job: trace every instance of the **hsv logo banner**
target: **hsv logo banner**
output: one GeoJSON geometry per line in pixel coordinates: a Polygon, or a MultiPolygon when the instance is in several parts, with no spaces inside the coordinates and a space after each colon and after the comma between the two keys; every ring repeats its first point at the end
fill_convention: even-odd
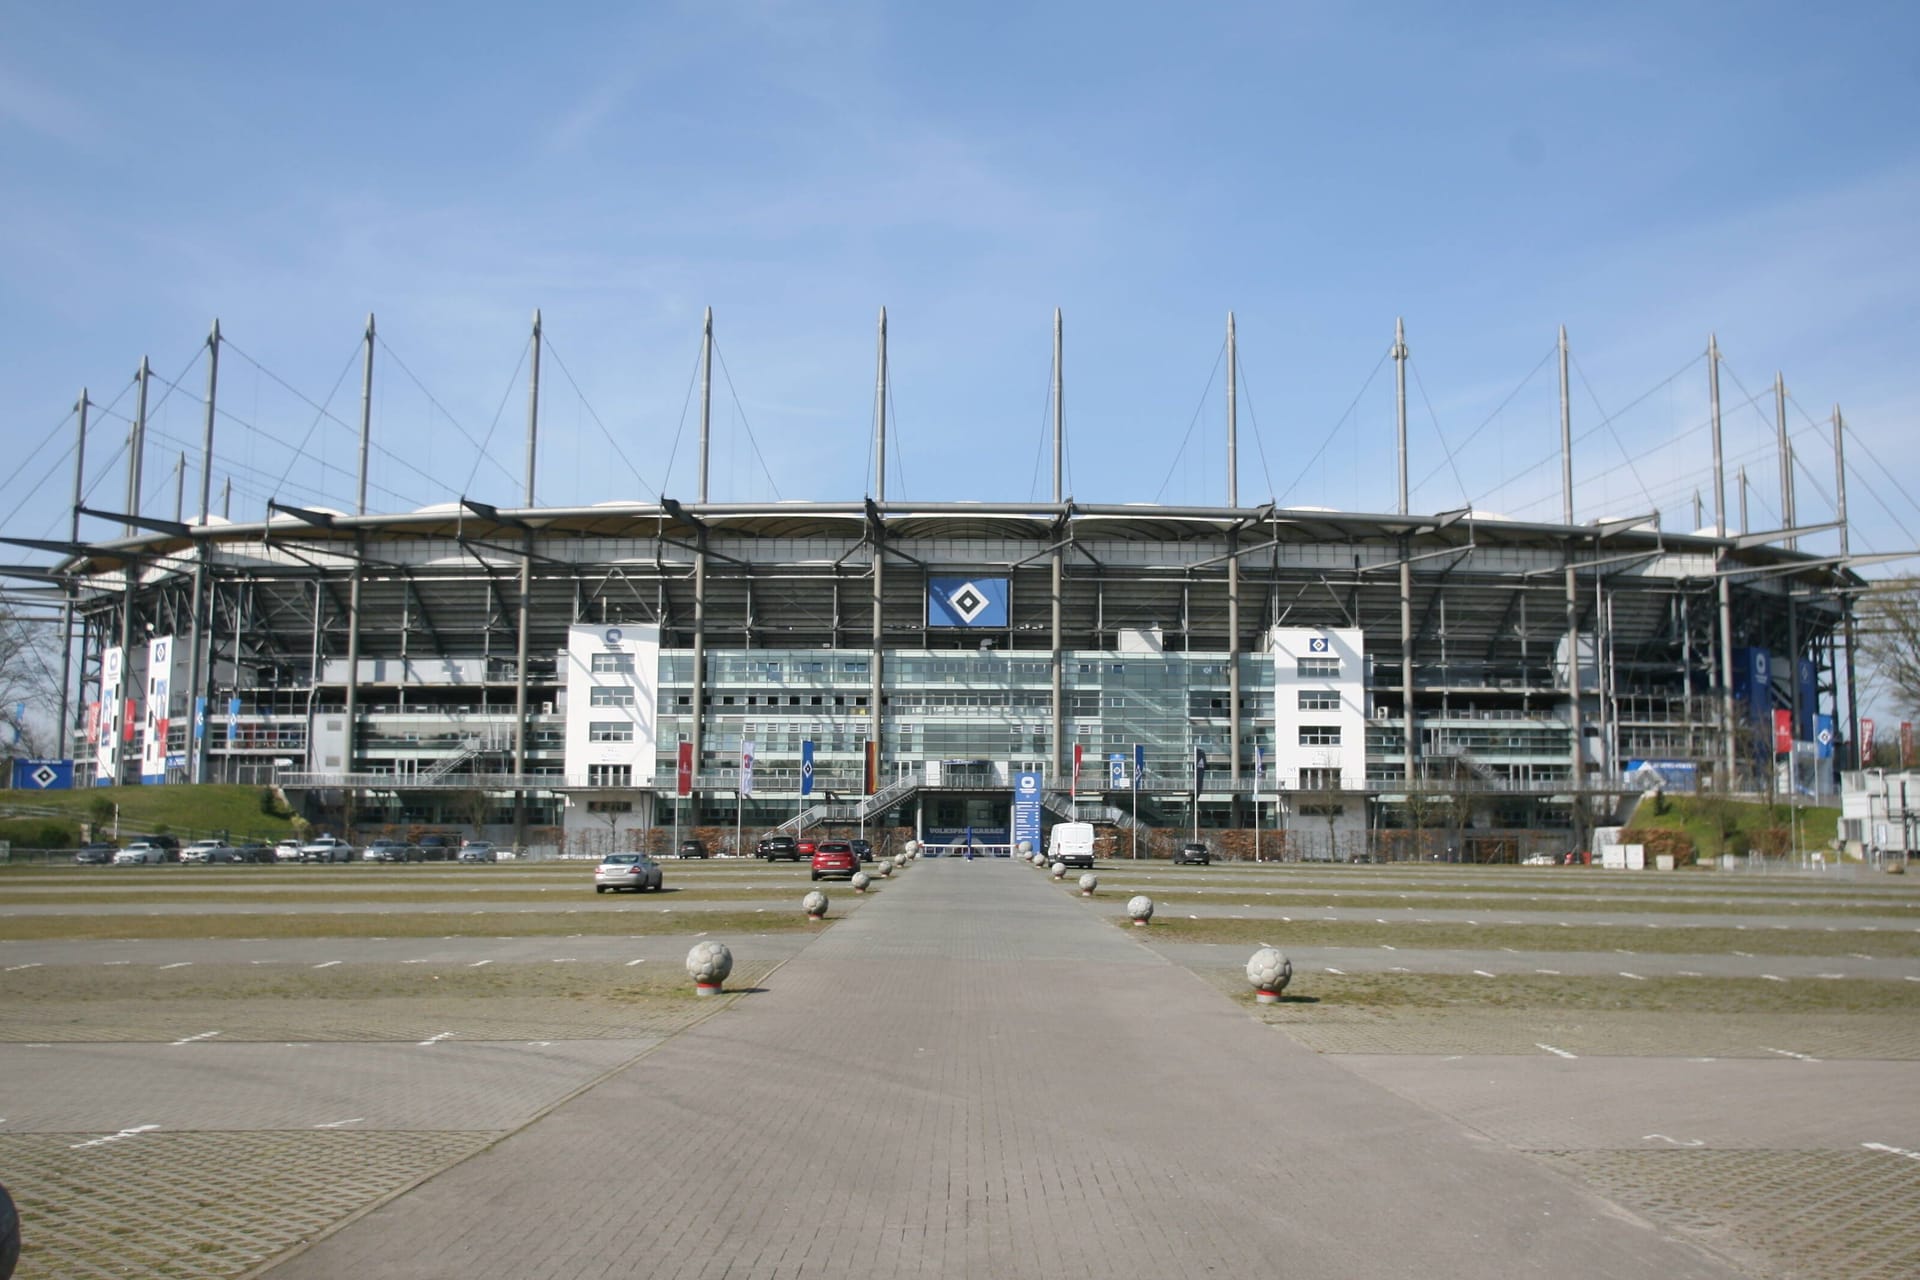
{"type": "Polygon", "coordinates": [[[815,744],[810,738],[802,741],[800,789],[801,796],[809,796],[813,793],[815,744]]]}
{"type": "Polygon", "coordinates": [[[926,620],[929,627],[988,628],[1005,628],[1008,624],[1009,579],[992,577],[959,578],[951,577],[933,577],[928,579],[926,602],[926,620]]]}
{"type": "Polygon", "coordinates": [[[141,740],[141,773],[143,781],[151,784],[165,782],[168,734],[170,726],[170,694],[173,636],[162,636],[153,638],[148,647],[145,709],[141,740]]]}

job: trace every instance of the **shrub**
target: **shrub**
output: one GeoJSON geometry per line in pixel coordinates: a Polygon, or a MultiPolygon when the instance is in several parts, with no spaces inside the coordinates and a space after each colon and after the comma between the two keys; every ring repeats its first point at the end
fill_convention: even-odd
{"type": "Polygon", "coordinates": [[[1622,831],[1620,839],[1622,844],[1638,844],[1644,846],[1649,864],[1660,855],[1671,855],[1677,868],[1695,863],[1696,851],[1691,837],[1684,831],[1676,829],[1642,827],[1634,826],[1622,831]]]}

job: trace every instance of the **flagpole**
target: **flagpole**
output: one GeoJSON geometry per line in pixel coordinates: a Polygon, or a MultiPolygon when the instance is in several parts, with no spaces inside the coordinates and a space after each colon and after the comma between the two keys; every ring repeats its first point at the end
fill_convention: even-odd
{"type": "Polygon", "coordinates": [[[1261,829],[1260,796],[1263,779],[1264,765],[1264,756],[1262,748],[1256,747],[1255,785],[1252,799],[1256,826],[1256,863],[1263,861],[1261,843],[1261,829]]]}

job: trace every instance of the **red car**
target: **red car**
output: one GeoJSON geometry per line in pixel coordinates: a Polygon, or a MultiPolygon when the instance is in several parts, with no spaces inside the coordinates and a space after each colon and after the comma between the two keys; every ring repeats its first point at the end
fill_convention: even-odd
{"type": "Polygon", "coordinates": [[[823,841],[815,845],[811,861],[811,877],[815,882],[826,877],[837,877],[850,879],[858,869],[858,858],[850,843],[843,841],[823,841]]]}

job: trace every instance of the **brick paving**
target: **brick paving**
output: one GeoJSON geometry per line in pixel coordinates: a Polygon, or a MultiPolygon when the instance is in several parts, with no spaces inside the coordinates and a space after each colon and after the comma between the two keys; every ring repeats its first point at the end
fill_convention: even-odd
{"type": "Polygon", "coordinates": [[[918,865],[885,896],[813,943],[749,995],[512,1136],[262,1273],[278,1280],[330,1277],[786,1277],[1087,1277],[1734,1276],[1727,1266],[1511,1150],[1357,1076],[1270,1028],[1105,920],[1114,903],[1082,904],[1015,863],[943,861],[918,865]]]}

